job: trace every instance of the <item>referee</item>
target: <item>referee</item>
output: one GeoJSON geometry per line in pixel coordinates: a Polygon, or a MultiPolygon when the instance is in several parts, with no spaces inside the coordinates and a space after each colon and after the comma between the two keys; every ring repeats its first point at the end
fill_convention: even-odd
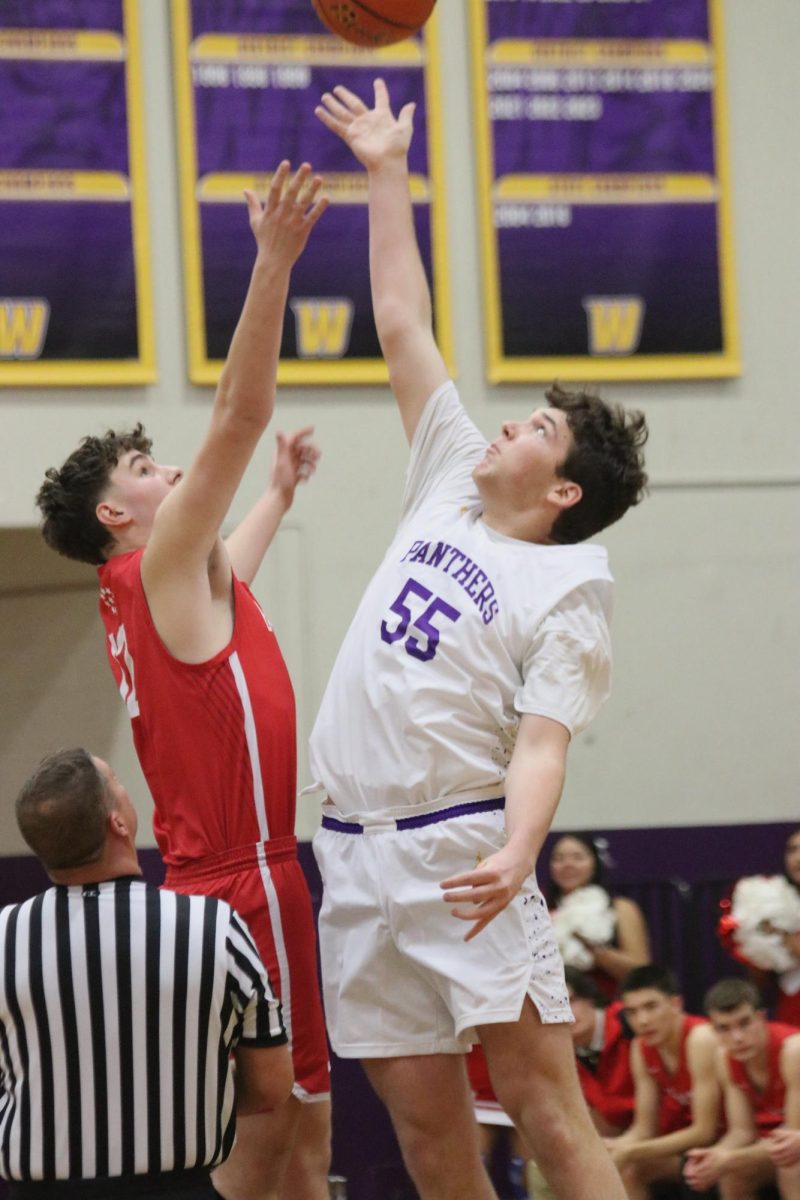
{"type": "Polygon", "coordinates": [[[137,816],[126,791],[105,762],[78,748],[53,755],[43,761],[17,798],[17,821],[27,843],[38,856],[55,885],[33,899],[0,909],[0,1177],[9,1181],[12,1200],[137,1197],[218,1198],[209,1173],[230,1154],[235,1134],[235,1113],[261,1112],[285,1101],[294,1080],[279,1005],[245,924],[225,902],[200,896],[184,896],[150,886],[142,879],[135,848],[137,816]]]}

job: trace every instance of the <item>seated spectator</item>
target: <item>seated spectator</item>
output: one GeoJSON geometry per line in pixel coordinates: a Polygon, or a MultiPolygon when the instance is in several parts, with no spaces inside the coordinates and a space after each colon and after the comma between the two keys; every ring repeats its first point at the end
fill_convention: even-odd
{"type": "Polygon", "coordinates": [[[703,1191],[717,1184],[722,1200],[749,1200],[764,1186],[776,1182],[783,1200],[800,1199],[800,1031],[791,1026],[767,1021],[757,990],[751,982],[740,979],[724,979],[712,987],[706,995],[704,1006],[719,1044],[716,1064],[724,1092],[727,1132],[713,1147],[689,1150],[684,1175],[692,1189],[703,1191]]]}
{"type": "Polygon", "coordinates": [[[565,973],[572,1011],[575,1019],[571,1031],[576,1053],[580,1082],[596,1128],[604,1136],[611,1137],[625,1131],[632,1123],[634,1105],[634,1084],[630,1064],[632,1032],[625,1017],[623,1003],[618,1001],[609,1003],[589,977],[568,966],[565,973]]]}
{"type": "Polygon", "coordinates": [[[237,1113],[263,1112],[283,1102],[291,1091],[294,1075],[278,1002],[246,926],[226,903],[200,896],[182,896],[150,886],[142,878],[135,847],[137,816],[128,794],[106,763],[78,748],[45,758],[22,789],[15,806],[20,832],[41,861],[55,886],[30,900],[0,909],[0,1176],[10,1182],[10,1200],[72,1200],[76,1198],[217,1198],[209,1173],[231,1153],[237,1113]]]}
{"type": "Polygon", "coordinates": [[[800,1027],[800,829],[792,833],[785,844],[782,873],[778,875],[746,877],[735,886],[731,900],[722,901],[723,914],[717,928],[720,939],[731,955],[749,967],[752,978],[758,989],[765,991],[773,985],[777,991],[776,1020],[800,1027]]]}
{"type": "Polygon", "coordinates": [[[634,968],[650,961],[650,947],[647,926],[640,908],[631,899],[611,896],[603,884],[603,864],[592,834],[570,832],[559,837],[553,846],[549,862],[551,884],[549,898],[555,932],[565,964],[588,973],[603,993],[616,998],[620,982],[634,968]]]}
{"type": "Polygon", "coordinates": [[[682,1173],[682,1156],[693,1148],[710,1145],[718,1135],[721,1104],[720,1088],[716,1070],[716,1037],[704,1018],[685,1014],[676,979],[671,971],[654,964],[634,969],[623,982],[621,992],[625,1015],[635,1036],[631,1051],[631,1066],[635,1087],[633,1122],[625,1133],[605,1140],[631,1200],[646,1200],[650,1195],[650,1185],[661,1181],[680,1182],[682,1173]]]}

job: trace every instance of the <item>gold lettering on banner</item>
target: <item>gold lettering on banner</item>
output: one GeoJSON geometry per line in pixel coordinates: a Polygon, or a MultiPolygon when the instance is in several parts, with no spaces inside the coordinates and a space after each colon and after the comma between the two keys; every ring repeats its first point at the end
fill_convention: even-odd
{"type": "Polygon", "coordinates": [[[348,298],[311,299],[299,298],[290,301],[290,306],[294,314],[297,351],[300,358],[320,358],[339,359],[345,355],[349,346],[354,307],[348,298]]]}
{"type": "Polygon", "coordinates": [[[583,305],[587,315],[589,352],[594,355],[630,355],[638,349],[645,309],[645,301],[639,296],[614,296],[598,297],[585,297],[583,305]]]}
{"type": "Polygon", "coordinates": [[[50,306],[47,300],[39,298],[22,299],[12,298],[0,298],[0,359],[31,360],[39,358],[43,348],[50,317],[50,306]]]}

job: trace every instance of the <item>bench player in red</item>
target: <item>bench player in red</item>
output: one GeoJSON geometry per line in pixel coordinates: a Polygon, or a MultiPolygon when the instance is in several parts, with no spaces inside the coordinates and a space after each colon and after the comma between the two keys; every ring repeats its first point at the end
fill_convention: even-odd
{"type": "Polygon", "coordinates": [[[230,902],[246,919],[280,998],[293,1052],[296,1094],[281,1109],[241,1120],[236,1151],[215,1176],[215,1185],[229,1200],[322,1200],[326,1197],[330,1135],[327,1050],[316,969],[315,936],[309,893],[297,858],[294,831],[296,780],[295,706],[291,684],[271,626],[248,588],[301,478],[313,469],[316,457],[306,430],[279,440],[271,481],[264,495],[225,542],[219,532],[241,480],[273,412],[282,327],[291,269],[327,204],[307,163],[290,178],[290,164],[283,162],[275,174],[264,204],[247,192],[249,217],[257,248],[249,288],[217,390],[208,431],[188,472],[155,463],[141,425],[130,433],[86,438],[59,470],[50,470],[38,496],[45,540],[61,554],[98,565],[101,610],[111,666],[130,715],[137,752],[155,804],[154,829],[167,869],[167,885],[176,891],[214,895],[230,902]]]}
{"type": "Polygon", "coordinates": [[[704,1005],[719,1043],[718,1068],[724,1092],[727,1127],[724,1137],[714,1146],[690,1152],[684,1174],[691,1187],[699,1191],[716,1185],[723,1200],[753,1200],[764,1186],[777,1183],[782,1200],[797,1200],[800,1196],[800,1155],[792,1155],[790,1146],[800,1138],[800,1028],[767,1020],[756,987],[748,980],[731,978],[720,981],[707,992],[704,1005]]]}
{"type": "Polygon", "coordinates": [[[716,1037],[705,1018],[684,1013],[676,979],[668,969],[652,964],[633,969],[622,983],[621,992],[625,1016],[635,1036],[631,1052],[631,1066],[635,1088],[633,1121],[625,1133],[606,1142],[621,1174],[630,1200],[648,1200],[651,1183],[681,1180],[682,1156],[694,1147],[708,1146],[718,1134],[721,1106],[721,1094],[716,1071],[716,1037]]]}

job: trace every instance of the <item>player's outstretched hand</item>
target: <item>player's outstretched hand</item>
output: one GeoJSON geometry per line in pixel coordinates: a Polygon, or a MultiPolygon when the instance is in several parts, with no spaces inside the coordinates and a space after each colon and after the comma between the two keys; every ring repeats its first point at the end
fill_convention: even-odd
{"type": "Polygon", "coordinates": [[[454,906],[451,914],[459,919],[474,923],[463,939],[468,942],[484,929],[492,919],[505,909],[520,889],[530,870],[530,866],[516,860],[505,847],[482,862],[471,871],[452,877],[439,884],[444,891],[444,901],[454,906]]]}
{"type": "Polygon", "coordinates": [[[287,435],[282,432],[276,433],[276,447],[272,465],[269,487],[279,493],[286,508],[290,508],[297,485],[306,481],[315,471],[321,453],[319,449],[310,439],[314,431],[313,426],[306,426],[287,435]]]}
{"type": "Polygon", "coordinates": [[[396,118],[392,112],[387,88],[383,80],[379,78],[374,81],[375,106],[371,109],[356,95],[343,86],[337,85],[331,93],[323,93],[321,104],[315,108],[315,113],[325,126],[345,141],[359,161],[369,170],[393,159],[405,160],[412,139],[414,102],[406,104],[396,118]]]}
{"type": "Polygon", "coordinates": [[[313,174],[310,164],[304,162],[289,180],[291,164],[284,159],[274,173],[265,201],[261,202],[253,191],[245,190],[244,194],[247,202],[250,225],[259,250],[271,260],[292,264],[303,251],[311,231],[328,206],[329,200],[320,194],[323,178],[313,174]]]}

